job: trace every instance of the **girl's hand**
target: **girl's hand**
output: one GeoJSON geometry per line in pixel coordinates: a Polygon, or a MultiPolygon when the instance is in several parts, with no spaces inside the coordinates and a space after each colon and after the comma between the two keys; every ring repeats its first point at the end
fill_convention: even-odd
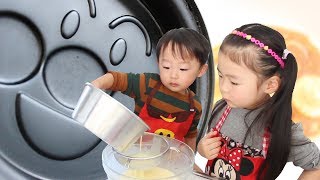
{"type": "Polygon", "coordinates": [[[217,157],[219,152],[221,148],[221,137],[219,136],[217,131],[211,131],[203,137],[199,142],[197,148],[198,151],[200,155],[208,159],[209,160],[211,160],[217,157]]]}

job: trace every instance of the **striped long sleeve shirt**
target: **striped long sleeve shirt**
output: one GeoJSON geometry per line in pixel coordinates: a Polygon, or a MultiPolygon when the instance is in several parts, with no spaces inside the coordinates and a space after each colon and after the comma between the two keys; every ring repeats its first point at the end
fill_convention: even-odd
{"type": "MultiPolygon", "coordinates": [[[[122,93],[134,98],[135,103],[135,107],[134,112],[138,115],[146,102],[149,95],[156,85],[160,80],[159,74],[149,73],[138,74],[130,73],[115,72],[111,72],[114,78],[114,82],[110,90],[115,91],[121,91],[122,93]]],[[[173,113],[190,110],[189,94],[184,94],[173,92],[167,88],[161,83],[159,88],[154,95],[149,105],[154,109],[159,112],[163,112],[164,114],[173,113]]],[[[198,97],[189,89],[189,93],[192,93],[192,98],[194,105],[195,115],[191,125],[188,132],[184,137],[192,138],[197,136],[197,127],[202,113],[201,104],[198,97]]]]}

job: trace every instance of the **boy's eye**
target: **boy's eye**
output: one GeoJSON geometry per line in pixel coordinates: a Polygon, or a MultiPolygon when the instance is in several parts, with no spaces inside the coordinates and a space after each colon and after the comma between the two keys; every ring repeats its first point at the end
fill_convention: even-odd
{"type": "Polygon", "coordinates": [[[162,67],[165,69],[169,69],[169,67],[165,66],[162,67]]]}
{"type": "Polygon", "coordinates": [[[184,69],[182,68],[179,70],[183,71],[187,71],[189,69],[184,69]]]}

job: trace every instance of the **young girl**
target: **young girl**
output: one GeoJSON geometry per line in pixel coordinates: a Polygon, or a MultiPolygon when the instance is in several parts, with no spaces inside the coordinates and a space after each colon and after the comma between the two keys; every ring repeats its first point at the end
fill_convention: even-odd
{"type": "Polygon", "coordinates": [[[180,28],[171,30],[164,34],[159,41],[156,48],[157,59],[160,74],[150,73],[145,73],[139,74],[116,72],[109,72],[93,81],[92,84],[98,88],[121,92],[135,99],[135,113],[149,125],[151,129],[150,132],[177,139],[183,141],[187,144],[194,150],[196,146],[197,127],[202,111],[200,100],[188,87],[198,78],[202,76],[206,71],[208,66],[206,62],[211,51],[210,45],[206,38],[195,30],[184,28],[180,28]]]}
{"type": "Polygon", "coordinates": [[[287,162],[291,161],[305,170],[300,177],[303,178],[320,179],[320,153],[318,147],[305,136],[301,125],[292,121],[292,95],[297,75],[297,63],[295,57],[287,50],[284,39],[280,33],[270,28],[260,24],[248,24],[236,29],[224,39],[219,51],[217,68],[219,76],[220,89],[223,99],[217,102],[213,111],[209,124],[208,133],[199,141],[198,148],[199,154],[208,159],[205,171],[210,175],[230,179],[275,179],[281,172],[287,162]]]}

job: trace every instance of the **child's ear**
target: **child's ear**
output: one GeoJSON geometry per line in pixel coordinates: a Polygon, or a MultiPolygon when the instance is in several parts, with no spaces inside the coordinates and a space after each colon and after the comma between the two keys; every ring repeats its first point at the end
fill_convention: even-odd
{"type": "Polygon", "coordinates": [[[266,80],[265,85],[265,90],[264,92],[270,95],[275,93],[278,89],[280,85],[281,81],[279,77],[280,76],[274,76],[270,77],[270,78],[266,80]]]}
{"type": "Polygon", "coordinates": [[[208,64],[203,64],[205,65],[202,65],[199,72],[198,77],[202,77],[200,76],[204,75],[208,68],[208,64]]]}

